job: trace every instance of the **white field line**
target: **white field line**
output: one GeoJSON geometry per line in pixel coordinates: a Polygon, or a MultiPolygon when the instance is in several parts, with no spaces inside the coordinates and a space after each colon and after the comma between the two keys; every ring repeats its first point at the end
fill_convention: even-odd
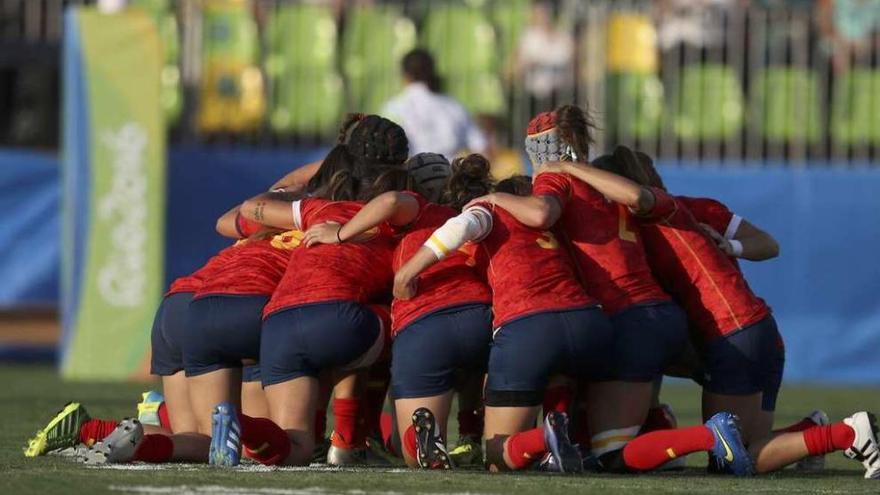
{"type": "MultiPolygon", "coordinates": [[[[211,494],[234,495],[405,495],[404,492],[388,491],[368,491],[354,489],[348,490],[330,490],[318,487],[312,487],[299,489],[277,488],[266,488],[232,487],[216,485],[190,485],[168,486],[134,485],[128,486],[111,485],[107,487],[112,491],[145,495],[204,495],[211,494]]],[[[418,495],[487,495],[475,492],[462,492],[453,494],[418,493],[418,495]]]]}
{"type": "MultiPolygon", "coordinates": [[[[315,464],[308,466],[266,466],[258,464],[243,464],[236,467],[222,469],[237,472],[270,473],[275,472],[353,472],[386,473],[398,474],[403,473],[410,473],[414,470],[405,468],[349,467],[340,468],[321,464],[315,464]]],[[[183,463],[149,464],[144,463],[128,463],[124,464],[108,464],[92,466],[86,466],[91,469],[127,471],[193,471],[215,469],[205,464],[183,463]]]]}

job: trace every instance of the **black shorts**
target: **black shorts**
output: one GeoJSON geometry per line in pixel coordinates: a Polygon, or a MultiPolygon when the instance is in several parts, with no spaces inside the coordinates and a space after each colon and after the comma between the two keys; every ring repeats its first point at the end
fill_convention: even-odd
{"type": "Polygon", "coordinates": [[[391,389],[394,399],[426,397],[439,395],[453,389],[456,371],[463,370],[477,374],[485,374],[491,340],[492,313],[490,306],[483,304],[473,304],[439,310],[420,318],[401,330],[393,340],[391,389]]]}
{"type": "Polygon", "coordinates": [[[194,293],[188,292],[169,294],[161,302],[154,319],[151,334],[151,374],[162,376],[171,376],[184,369],[183,348],[183,341],[189,325],[189,305],[194,293]]]}
{"type": "Polygon", "coordinates": [[[540,405],[549,378],[556,374],[563,374],[578,379],[594,380],[607,375],[613,340],[613,329],[606,315],[597,306],[581,309],[545,312],[524,317],[505,324],[495,331],[489,359],[486,404],[497,407],[518,407],[540,405]]]}
{"type": "Polygon", "coordinates": [[[272,313],[263,323],[260,359],[262,382],[265,387],[305,376],[317,378],[322,370],[344,367],[370,352],[382,338],[380,319],[370,310],[356,302],[338,301],[299,306],[272,313]]]}
{"type": "Polygon", "coordinates": [[[713,393],[728,395],[748,395],[760,392],[763,394],[762,409],[766,411],[774,411],[783,375],[785,359],[785,349],[774,318],[770,315],[761,321],[708,343],[704,349],[705,367],[704,388],[713,393]]]}
{"type": "Polygon", "coordinates": [[[259,360],[263,306],[268,302],[268,296],[248,295],[211,295],[193,300],[190,304],[190,328],[184,340],[184,363],[187,376],[196,376],[221,369],[243,367],[242,360],[259,360]]]}

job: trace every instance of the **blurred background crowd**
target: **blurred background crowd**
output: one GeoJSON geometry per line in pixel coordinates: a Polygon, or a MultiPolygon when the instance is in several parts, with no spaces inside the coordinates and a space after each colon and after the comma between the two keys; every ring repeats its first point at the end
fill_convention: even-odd
{"type": "Polygon", "coordinates": [[[811,159],[833,159],[837,163],[871,160],[880,148],[880,63],[878,56],[880,0],[254,0],[0,0],[0,146],[56,149],[59,143],[60,45],[64,7],[77,4],[97,4],[103,9],[140,8],[152,13],[160,27],[165,63],[161,78],[163,108],[172,144],[318,145],[332,142],[341,116],[347,111],[379,112],[402,88],[400,58],[417,46],[433,54],[441,80],[438,89],[461,101],[485,137],[484,151],[496,159],[516,162],[525,126],[533,113],[572,101],[588,105],[602,124],[599,146],[626,142],[664,159],[741,160],[783,159],[792,164],[811,159]]]}

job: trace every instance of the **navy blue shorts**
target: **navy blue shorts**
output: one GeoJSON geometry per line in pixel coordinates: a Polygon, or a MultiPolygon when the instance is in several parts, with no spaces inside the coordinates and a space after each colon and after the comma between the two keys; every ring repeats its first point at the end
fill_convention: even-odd
{"type": "Polygon", "coordinates": [[[244,366],[242,372],[242,382],[261,382],[260,364],[253,364],[244,366]]]}
{"type": "Polygon", "coordinates": [[[189,319],[188,312],[193,293],[189,292],[170,294],[162,300],[155,316],[151,333],[151,374],[162,376],[170,376],[184,369],[183,350],[183,340],[188,328],[189,319]]]}
{"type": "Polygon", "coordinates": [[[483,304],[472,304],[444,309],[425,315],[404,328],[398,333],[393,342],[391,392],[394,399],[426,397],[440,395],[454,388],[456,370],[462,370],[479,374],[485,373],[491,341],[492,323],[492,314],[490,306],[483,304]]]}
{"type": "Polygon", "coordinates": [[[242,360],[259,360],[262,314],[262,310],[269,296],[213,295],[194,299],[190,304],[190,329],[184,340],[184,363],[187,376],[196,376],[221,369],[243,367],[242,360]]]}
{"type": "Polygon", "coordinates": [[[772,315],[756,323],[707,344],[704,351],[706,369],[704,387],[712,393],[728,395],[747,395],[762,392],[762,409],[766,411],[774,411],[779,390],[782,381],[785,359],[785,349],[775,321],[772,315]]]}
{"type": "Polygon", "coordinates": [[[597,306],[581,309],[540,313],[518,319],[504,325],[495,331],[489,357],[486,405],[498,407],[521,407],[541,404],[549,377],[556,374],[564,374],[573,378],[591,380],[607,375],[613,339],[613,329],[606,315],[597,306]]]}
{"type": "Polygon", "coordinates": [[[608,379],[635,382],[651,381],[662,375],[665,367],[678,357],[682,352],[689,339],[687,316],[679,306],[672,302],[657,302],[634,305],[610,317],[614,332],[614,341],[608,379]]]}
{"type": "Polygon", "coordinates": [[[348,301],[337,301],[294,307],[271,314],[263,323],[260,361],[263,387],[281,383],[305,376],[317,378],[322,370],[346,366],[372,349],[380,335],[380,322],[375,314],[360,304],[348,301]]]}

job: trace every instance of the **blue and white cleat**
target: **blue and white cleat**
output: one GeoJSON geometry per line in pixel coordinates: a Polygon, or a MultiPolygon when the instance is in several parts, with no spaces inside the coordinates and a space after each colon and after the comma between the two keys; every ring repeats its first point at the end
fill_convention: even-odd
{"type": "Polygon", "coordinates": [[[738,418],[733,414],[726,412],[720,412],[711,417],[704,425],[713,433],[715,443],[711,452],[719,472],[729,472],[739,477],[747,477],[754,475],[754,468],[753,461],[743,443],[738,425],[738,418]]]}
{"type": "Polygon", "coordinates": [[[579,450],[570,441],[568,434],[568,416],[564,413],[552,411],[545,417],[544,428],[544,441],[549,453],[556,462],[559,472],[566,473],[579,473],[583,471],[583,462],[579,450]]]}
{"type": "Polygon", "coordinates": [[[242,447],[241,440],[241,428],[235,406],[228,402],[224,402],[217,405],[212,413],[212,435],[209,453],[209,464],[217,466],[231,467],[240,464],[242,447]]]}

